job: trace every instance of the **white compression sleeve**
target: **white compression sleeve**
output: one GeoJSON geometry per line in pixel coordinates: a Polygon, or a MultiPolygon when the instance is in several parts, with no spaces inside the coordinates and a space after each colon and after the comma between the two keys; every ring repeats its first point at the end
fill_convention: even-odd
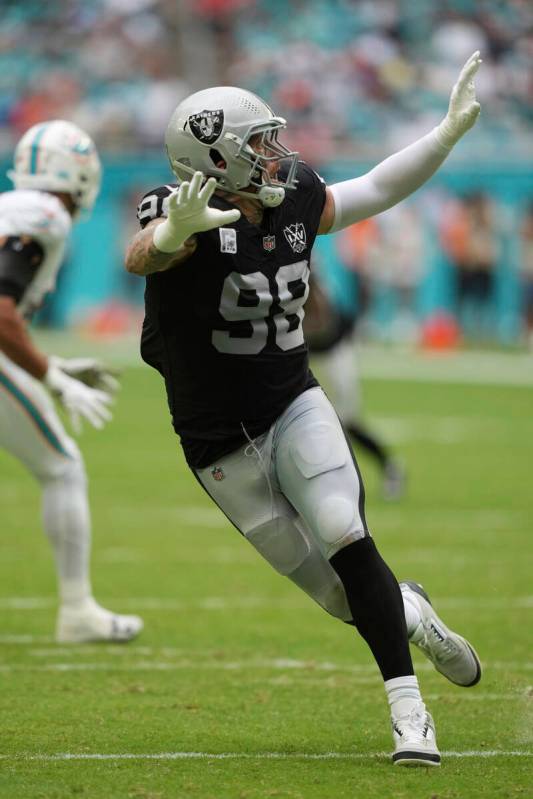
{"type": "Polygon", "coordinates": [[[328,233],[332,233],[390,208],[415,191],[431,177],[443,162],[451,150],[439,142],[435,129],[428,134],[380,163],[369,172],[362,176],[335,184],[329,187],[335,203],[335,215],[333,224],[328,233]]]}

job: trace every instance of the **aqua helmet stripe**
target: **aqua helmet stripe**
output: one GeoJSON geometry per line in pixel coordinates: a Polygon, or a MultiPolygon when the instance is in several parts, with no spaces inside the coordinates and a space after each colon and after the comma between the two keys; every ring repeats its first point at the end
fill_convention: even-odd
{"type": "Polygon", "coordinates": [[[37,131],[31,146],[30,161],[30,174],[37,174],[37,166],[39,146],[41,140],[47,128],[47,124],[43,124],[37,131]]]}

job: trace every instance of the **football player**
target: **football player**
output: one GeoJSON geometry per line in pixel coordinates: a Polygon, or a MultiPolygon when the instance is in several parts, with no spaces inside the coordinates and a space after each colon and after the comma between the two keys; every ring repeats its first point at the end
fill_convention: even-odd
{"type": "Polygon", "coordinates": [[[481,62],[478,51],[466,63],[453,90],[447,116],[437,128],[362,176],[326,187],[318,175],[277,139],[285,123],[255,94],[233,87],[217,87],[197,92],[180,103],[170,121],[166,136],[167,153],[178,182],[152,190],[142,198],[137,212],[142,229],[127,247],[126,267],[131,273],[146,276],[146,311],[141,344],[142,358],[163,375],[173,422],[188,463],[199,482],[237,529],[279,573],[286,575],[332,615],[356,627],[369,646],[380,669],[390,705],[396,764],[439,765],[434,723],[423,702],[410,655],[409,640],[420,647],[443,675],[458,685],[473,686],[481,676],[480,661],[471,646],[439,619],[423,589],[415,582],[398,583],[379,553],[367,527],[362,479],[335,412],[308,367],[307,351],[302,331],[303,306],[308,294],[310,252],[316,236],[333,232],[393,206],[428,180],[464,133],[475,123],[479,109],[472,80],[481,62]]]}
{"type": "Polygon", "coordinates": [[[15,150],[14,168],[8,174],[15,188],[0,195],[0,446],[16,457],[41,484],[44,528],[52,546],[57,570],[60,605],[55,636],[59,642],[126,641],[137,635],[143,627],[139,617],[117,615],[101,607],[93,598],[89,573],[90,539],[90,520],[85,469],[79,449],[66,432],[56,413],[50,394],[66,409],[77,432],[82,418],[99,429],[111,418],[109,405],[118,384],[113,374],[96,360],[85,358],[67,360],[43,354],[32,342],[26,322],[40,305],[46,293],[53,290],[72,222],[83,211],[90,211],[98,193],[101,173],[100,162],[91,138],[76,126],[66,121],[56,120],[34,126],[25,133],[15,150]]]}

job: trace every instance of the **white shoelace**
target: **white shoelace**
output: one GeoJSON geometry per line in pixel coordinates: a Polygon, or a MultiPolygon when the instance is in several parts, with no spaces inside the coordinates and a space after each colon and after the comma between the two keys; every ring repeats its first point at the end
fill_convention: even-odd
{"type": "Polygon", "coordinates": [[[429,723],[425,712],[423,713],[415,707],[409,713],[392,719],[393,727],[397,733],[403,738],[406,733],[409,740],[422,745],[427,742],[427,732],[429,727],[429,723]],[[405,730],[405,726],[410,729],[405,730]]]}
{"type": "Polygon", "coordinates": [[[441,641],[435,633],[425,631],[418,645],[422,650],[434,653],[437,649],[438,660],[441,662],[447,662],[457,655],[458,649],[454,642],[448,637],[441,641]]]}

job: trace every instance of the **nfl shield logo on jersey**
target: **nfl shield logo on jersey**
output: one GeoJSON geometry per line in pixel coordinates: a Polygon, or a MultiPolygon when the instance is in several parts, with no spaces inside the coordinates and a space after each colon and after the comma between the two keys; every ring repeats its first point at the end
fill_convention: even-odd
{"type": "Polygon", "coordinates": [[[275,235],[269,235],[263,237],[263,248],[267,251],[273,251],[275,248],[276,244],[275,239],[275,235]]]}
{"type": "Polygon", "coordinates": [[[297,253],[301,253],[307,248],[306,239],[306,232],[303,223],[297,222],[297,223],[284,227],[284,234],[293,251],[297,253]]]}
{"type": "Polygon", "coordinates": [[[225,477],[225,475],[221,467],[216,466],[212,468],[211,473],[212,475],[214,480],[219,481],[223,480],[225,477]]]}

